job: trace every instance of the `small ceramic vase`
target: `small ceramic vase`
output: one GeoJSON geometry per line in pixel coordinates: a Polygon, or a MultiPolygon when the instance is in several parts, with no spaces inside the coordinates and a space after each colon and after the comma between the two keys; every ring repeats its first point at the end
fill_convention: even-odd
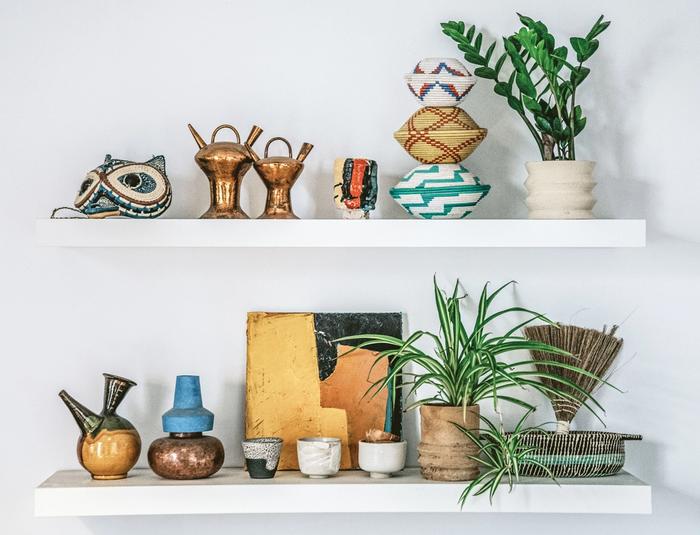
{"type": "Polygon", "coordinates": [[[203,431],[210,431],[213,427],[214,415],[203,407],[199,377],[190,375],[177,376],[173,408],[162,415],[163,430],[170,436],[157,439],[151,444],[148,453],[149,466],[156,474],[167,479],[186,480],[206,478],[218,472],[224,461],[224,449],[222,443],[215,437],[203,435],[203,431]]]}
{"type": "Polygon", "coordinates": [[[338,438],[314,437],[297,439],[297,451],[299,467],[301,472],[311,478],[326,478],[334,475],[338,473],[340,467],[341,453],[341,440],[338,438]]]}
{"type": "Polygon", "coordinates": [[[480,183],[480,179],[460,164],[427,164],[416,167],[389,191],[392,196],[410,215],[425,219],[461,219],[467,217],[481,200],[489,193],[491,186],[480,183]]]}
{"type": "Polygon", "coordinates": [[[476,79],[459,60],[451,58],[425,58],[416,65],[412,73],[405,75],[405,79],[412,94],[420,101],[423,106],[444,107],[453,107],[459,105],[476,83],[476,79]]]}
{"type": "Polygon", "coordinates": [[[256,479],[266,479],[273,478],[277,470],[283,443],[283,439],[276,437],[262,437],[243,440],[242,447],[247,469],[251,478],[256,479]]]}
{"type": "Polygon", "coordinates": [[[340,158],[335,160],[334,169],[334,199],[336,207],[341,212],[344,219],[369,219],[370,211],[374,210],[376,203],[378,190],[377,163],[373,160],[358,158],[340,158]]]}
{"type": "Polygon", "coordinates": [[[79,403],[63,390],[58,394],[72,414],[81,431],[77,449],[79,463],[97,480],[110,480],[126,478],[128,472],[137,462],[141,449],[141,439],[133,425],[126,419],[114,413],[130,388],[137,384],[128,379],[105,373],[104,399],[102,412],[98,415],[79,403]]]}
{"type": "Polygon", "coordinates": [[[369,473],[371,478],[389,478],[394,473],[401,471],[405,466],[407,450],[407,441],[395,442],[367,442],[363,440],[359,442],[359,464],[361,469],[369,473]]]}

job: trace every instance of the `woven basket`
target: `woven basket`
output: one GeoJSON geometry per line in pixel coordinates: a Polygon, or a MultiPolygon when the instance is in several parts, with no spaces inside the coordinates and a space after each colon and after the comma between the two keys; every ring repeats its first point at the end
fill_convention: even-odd
{"type": "Polygon", "coordinates": [[[395,132],[394,137],[409,154],[423,164],[440,163],[458,163],[465,159],[472,154],[487,134],[487,130],[479,127],[476,123],[464,110],[454,107],[424,107],[413,114],[399,130],[395,132]]]}
{"type": "MultiPolygon", "coordinates": [[[[614,475],[622,469],[625,461],[625,440],[642,440],[642,435],[589,431],[572,431],[566,434],[552,432],[530,433],[523,436],[521,443],[524,447],[537,448],[526,458],[538,461],[547,467],[555,478],[569,478],[597,477],[614,475]]],[[[536,477],[549,477],[548,473],[540,467],[529,463],[525,460],[521,467],[521,475],[536,477]]]]}

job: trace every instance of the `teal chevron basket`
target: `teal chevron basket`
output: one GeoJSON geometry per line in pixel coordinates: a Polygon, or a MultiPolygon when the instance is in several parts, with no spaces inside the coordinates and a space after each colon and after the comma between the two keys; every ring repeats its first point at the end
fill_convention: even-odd
{"type": "Polygon", "coordinates": [[[425,164],[417,167],[410,172],[395,186],[390,191],[391,196],[410,214],[416,217],[427,219],[461,219],[467,217],[472,212],[474,208],[490,191],[490,186],[482,184],[479,179],[466,168],[459,164],[425,164]]]}

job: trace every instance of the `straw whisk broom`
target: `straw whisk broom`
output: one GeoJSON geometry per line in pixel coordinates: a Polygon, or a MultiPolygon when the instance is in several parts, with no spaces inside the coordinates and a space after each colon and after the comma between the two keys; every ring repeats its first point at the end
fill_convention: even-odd
{"type": "MultiPolygon", "coordinates": [[[[569,352],[571,356],[558,355],[540,351],[531,351],[532,356],[538,370],[552,375],[561,377],[575,384],[590,396],[601,384],[600,379],[605,379],[623,344],[623,339],[613,336],[619,327],[614,324],[608,333],[605,325],[602,331],[570,325],[557,325],[526,326],[524,333],[528,339],[543,342],[569,352]],[[597,379],[566,369],[544,364],[543,361],[555,361],[581,368],[594,375],[597,379]]],[[[552,394],[548,396],[552,404],[557,421],[557,433],[568,433],[571,422],[587,397],[572,388],[553,379],[544,377],[540,379],[544,384],[564,392],[573,398],[563,398],[552,394]]]]}

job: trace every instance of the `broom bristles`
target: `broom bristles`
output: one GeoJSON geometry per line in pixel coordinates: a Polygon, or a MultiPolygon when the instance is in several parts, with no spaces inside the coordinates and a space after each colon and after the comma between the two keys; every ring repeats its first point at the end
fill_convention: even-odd
{"type": "MultiPolygon", "coordinates": [[[[575,326],[556,324],[525,327],[524,334],[529,339],[539,341],[568,351],[573,356],[565,356],[539,351],[530,351],[539,371],[563,378],[575,384],[590,395],[600,386],[601,381],[570,370],[545,364],[541,361],[556,361],[581,368],[601,379],[606,379],[606,375],[623,345],[623,340],[613,337],[619,326],[615,325],[607,332],[607,325],[600,331],[575,326]]],[[[575,399],[564,398],[552,394],[548,394],[558,421],[570,423],[587,397],[568,386],[550,378],[540,378],[543,384],[564,392],[575,399]]]]}

